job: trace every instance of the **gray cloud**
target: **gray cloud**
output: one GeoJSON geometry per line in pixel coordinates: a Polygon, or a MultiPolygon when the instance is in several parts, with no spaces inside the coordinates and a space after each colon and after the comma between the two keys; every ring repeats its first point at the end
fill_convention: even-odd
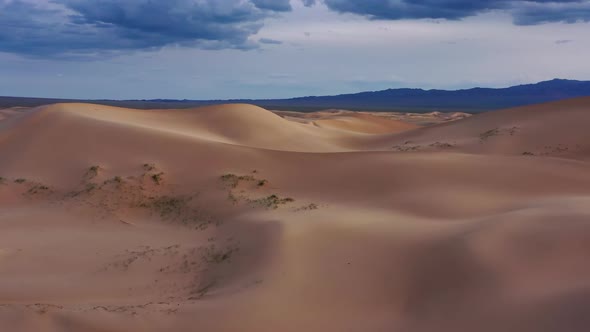
{"type": "Polygon", "coordinates": [[[531,25],[554,22],[563,22],[567,23],[586,22],[590,22],[590,1],[567,1],[543,3],[538,1],[536,2],[529,2],[517,8],[514,12],[515,23],[519,25],[531,25]]]}
{"type": "Polygon", "coordinates": [[[339,12],[348,13],[353,13],[367,16],[374,19],[420,19],[424,18],[439,19],[458,19],[474,15],[487,10],[494,9],[498,9],[506,6],[506,1],[492,1],[450,0],[378,0],[325,0],[326,5],[331,9],[339,12]]]}
{"type": "Polygon", "coordinates": [[[263,9],[266,9],[276,11],[288,11],[292,10],[292,8],[289,0],[252,0],[256,7],[263,9]]]}
{"type": "Polygon", "coordinates": [[[268,44],[279,45],[284,43],[282,41],[266,38],[263,38],[259,39],[259,42],[263,44],[268,44]]]}
{"type": "MultiPolygon", "coordinates": [[[[0,52],[12,53],[35,57],[78,57],[91,58],[96,55],[118,54],[140,50],[150,50],[170,46],[179,46],[206,49],[239,49],[246,50],[258,47],[265,40],[253,41],[251,37],[259,32],[266,19],[292,10],[289,0],[0,0],[0,52]]],[[[530,25],[551,22],[590,22],[590,0],[480,0],[476,1],[466,0],[299,0],[307,7],[322,1],[330,9],[337,12],[358,14],[373,19],[419,19],[428,18],[456,20],[494,10],[503,10],[512,14],[517,25],[530,25]]]]}
{"type": "Polygon", "coordinates": [[[565,39],[561,39],[563,40],[557,40],[556,39],[555,44],[559,45],[568,44],[573,42],[573,40],[565,39]]]}
{"type": "Polygon", "coordinates": [[[484,13],[493,10],[505,10],[513,15],[515,24],[522,25],[529,25],[553,22],[561,22],[572,23],[580,21],[590,21],[590,1],[586,0],[482,0],[475,1],[468,0],[324,0],[325,4],[332,10],[343,13],[352,13],[366,16],[372,19],[388,19],[392,20],[403,19],[441,19],[456,20],[484,13]]]}
{"type": "Polygon", "coordinates": [[[115,53],[138,50],[156,49],[170,45],[186,46],[207,49],[220,49],[224,48],[245,49],[256,48],[256,43],[248,39],[262,28],[264,19],[280,12],[292,10],[288,0],[125,0],[54,0],[50,2],[37,0],[0,0],[0,52],[4,52],[43,57],[86,56],[94,54],[115,53]]]}

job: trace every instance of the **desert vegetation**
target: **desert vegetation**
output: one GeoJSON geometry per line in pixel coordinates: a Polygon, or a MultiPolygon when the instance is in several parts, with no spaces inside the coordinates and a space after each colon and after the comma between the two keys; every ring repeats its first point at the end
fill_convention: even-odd
{"type": "Polygon", "coordinates": [[[35,184],[37,185],[33,185],[27,192],[27,193],[32,195],[40,193],[49,191],[50,189],[48,186],[40,184],[35,184]]]}
{"type": "Polygon", "coordinates": [[[85,172],[84,179],[87,181],[91,180],[94,178],[99,174],[100,166],[96,165],[90,167],[89,168],[86,173],[85,172]]]}
{"type": "Polygon", "coordinates": [[[151,178],[156,185],[160,185],[162,183],[163,179],[163,177],[164,173],[162,172],[159,173],[151,175],[151,178]]]}
{"type": "Polygon", "coordinates": [[[254,199],[248,199],[249,203],[255,206],[262,206],[271,209],[275,209],[279,208],[279,206],[295,202],[293,198],[288,197],[284,198],[280,197],[275,194],[273,194],[262,198],[254,199]]]}
{"type": "Polygon", "coordinates": [[[513,136],[518,133],[521,129],[520,127],[514,126],[513,127],[503,128],[495,128],[488,130],[484,132],[479,135],[479,139],[482,144],[488,141],[491,137],[506,135],[513,136]]]}
{"type": "MultiPolygon", "coordinates": [[[[232,204],[236,205],[241,201],[245,202],[253,207],[263,207],[267,209],[277,209],[282,206],[295,202],[295,199],[288,197],[281,197],[276,194],[270,194],[260,197],[260,189],[268,187],[269,181],[265,179],[260,179],[250,175],[243,175],[239,176],[231,173],[221,175],[220,179],[228,190],[228,199],[232,204]],[[255,185],[250,188],[246,188],[237,193],[234,191],[243,183],[251,183],[255,185]]],[[[256,174],[258,173],[255,169],[252,174],[256,174]]]]}

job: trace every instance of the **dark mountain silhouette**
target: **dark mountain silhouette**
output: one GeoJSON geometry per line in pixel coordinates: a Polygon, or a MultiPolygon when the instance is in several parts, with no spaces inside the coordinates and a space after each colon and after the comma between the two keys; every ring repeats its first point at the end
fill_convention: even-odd
{"type": "Polygon", "coordinates": [[[555,79],[549,81],[506,88],[476,88],[450,91],[446,90],[394,89],[329,96],[314,96],[286,99],[252,100],[247,99],[202,101],[194,100],[174,100],[166,99],[117,101],[113,100],[74,100],[10,97],[0,97],[0,107],[25,106],[35,106],[59,102],[85,102],[133,108],[185,108],[206,105],[225,103],[249,103],[271,109],[285,109],[307,111],[334,108],[357,110],[390,111],[394,110],[419,112],[442,111],[459,111],[478,112],[585,96],[590,96],[590,81],[582,81],[555,79]]]}

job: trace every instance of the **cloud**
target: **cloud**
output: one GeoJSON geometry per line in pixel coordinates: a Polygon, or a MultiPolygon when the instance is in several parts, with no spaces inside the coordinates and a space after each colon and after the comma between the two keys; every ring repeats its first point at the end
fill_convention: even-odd
{"type": "Polygon", "coordinates": [[[372,19],[386,19],[390,20],[409,19],[438,19],[457,20],[495,10],[503,10],[513,15],[515,25],[529,25],[553,22],[575,23],[581,21],[590,22],[590,0],[584,0],[480,0],[476,1],[468,0],[323,0],[329,9],[342,13],[351,13],[366,16],[372,19]]]}
{"type": "MultiPolygon", "coordinates": [[[[278,16],[293,9],[290,0],[0,0],[0,52],[12,53],[33,57],[63,58],[68,57],[94,58],[98,55],[115,54],[180,46],[204,49],[234,49],[247,50],[257,48],[266,41],[252,39],[264,25],[265,19],[278,16]]],[[[524,25],[542,24],[549,22],[590,22],[590,0],[480,0],[476,1],[468,0],[298,0],[308,7],[321,2],[335,12],[357,14],[373,19],[395,20],[400,19],[422,19],[427,18],[456,20],[494,10],[502,10],[513,14],[515,24],[524,25]]]]}
{"type": "Polygon", "coordinates": [[[356,0],[325,0],[325,4],[331,9],[343,13],[353,13],[367,16],[374,19],[421,19],[425,18],[436,19],[458,19],[474,15],[486,10],[498,8],[505,5],[505,1],[492,1],[450,0],[356,0]]]}
{"type": "Polygon", "coordinates": [[[571,43],[573,42],[573,40],[565,39],[561,40],[557,40],[556,39],[555,44],[560,45],[571,43]]]}
{"type": "Polygon", "coordinates": [[[259,42],[263,44],[268,44],[279,45],[284,43],[282,41],[266,38],[263,38],[259,39],[259,42]]]}
{"type": "Polygon", "coordinates": [[[515,23],[519,25],[531,25],[555,22],[573,23],[580,22],[590,22],[590,1],[562,1],[560,2],[529,2],[517,8],[514,12],[515,23]]]}
{"type": "Polygon", "coordinates": [[[293,10],[292,9],[291,5],[289,0],[252,0],[255,6],[261,9],[265,9],[282,12],[289,11],[293,10]]]}
{"type": "Polygon", "coordinates": [[[127,52],[142,50],[158,49],[167,46],[182,46],[206,49],[249,49],[256,48],[258,44],[248,39],[262,28],[265,18],[274,17],[277,13],[292,10],[288,0],[111,0],[0,0],[0,52],[13,53],[36,57],[90,56],[98,54],[127,52]]]}

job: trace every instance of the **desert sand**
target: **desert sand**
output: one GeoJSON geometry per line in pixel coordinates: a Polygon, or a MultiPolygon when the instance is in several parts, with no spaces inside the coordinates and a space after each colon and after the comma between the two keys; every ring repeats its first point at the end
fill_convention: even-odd
{"type": "Polygon", "coordinates": [[[590,130],[590,97],[479,114],[379,114],[330,111],[307,114],[270,111],[250,105],[226,105],[184,110],[135,110],[85,104],[59,104],[40,107],[0,110],[0,326],[2,331],[151,331],[331,332],[354,331],[484,331],[586,331],[590,326],[590,130]]]}

